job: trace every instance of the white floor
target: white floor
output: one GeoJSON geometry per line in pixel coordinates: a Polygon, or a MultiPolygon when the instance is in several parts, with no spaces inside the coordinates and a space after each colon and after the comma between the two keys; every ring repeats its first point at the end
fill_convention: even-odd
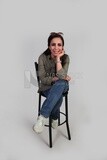
{"type": "MultiPolygon", "coordinates": [[[[62,159],[85,160],[107,160],[107,140],[106,136],[107,134],[107,130],[105,125],[107,120],[106,113],[103,112],[103,117],[98,115],[102,115],[98,111],[94,117],[94,119],[92,113],[88,113],[88,114],[84,111],[82,118],[77,118],[73,116],[74,112],[72,108],[69,111],[69,120],[72,139],[70,142],[67,138],[66,128],[65,124],[57,129],[58,130],[53,130],[53,148],[49,148],[49,144],[48,129],[47,127],[44,128],[44,132],[38,136],[32,129],[32,127],[35,122],[37,109],[36,107],[38,102],[36,98],[35,102],[36,95],[30,90],[24,89],[23,93],[18,95],[14,93],[14,97],[12,94],[1,98],[0,124],[0,160],[24,160],[47,159],[45,160],[52,159],[62,159]]],[[[70,99],[69,104],[71,108],[72,103],[70,99]]],[[[82,113],[80,113],[79,113],[77,116],[82,113]]]]}

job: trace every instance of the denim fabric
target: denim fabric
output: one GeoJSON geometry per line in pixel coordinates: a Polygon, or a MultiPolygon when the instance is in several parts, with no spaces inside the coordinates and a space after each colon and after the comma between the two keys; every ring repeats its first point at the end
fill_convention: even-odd
{"type": "Polygon", "coordinates": [[[52,119],[57,119],[59,115],[60,107],[62,103],[63,99],[63,93],[65,93],[69,88],[69,86],[68,81],[64,80],[57,80],[52,86],[51,88],[42,92],[46,98],[46,99],[43,103],[42,107],[40,111],[40,114],[47,118],[51,115],[50,114],[52,115],[52,119]]]}

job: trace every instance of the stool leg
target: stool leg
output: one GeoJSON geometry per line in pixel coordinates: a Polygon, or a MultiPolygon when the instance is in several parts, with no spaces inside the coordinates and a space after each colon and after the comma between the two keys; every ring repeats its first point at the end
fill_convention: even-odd
{"type": "Polygon", "coordinates": [[[39,93],[39,99],[38,112],[38,117],[40,114],[41,102],[41,93],[39,93]]]}
{"type": "Polygon", "coordinates": [[[70,129],[69,130],[69,125],[70,124],[66,123],[68,135],[68,139],[71,140],[70,129]]]}
{"type": "Polygon", "coordinates": [[[59,112],[58,123],[59,126],[60,124],[60,110],[59,112]]]}
{"type": "Polygon", "coordinates": [[[68,136],[68,139],[71,140],[70,129],[69,130],[68,117],[68,96],[66,94],[65,99],[65,106],[66,118],[66,124],[68,136]]]}
{"type": "Polygon", "coordinates": [[[52,130],[51,125],[52,119],[50,115],[49,120],[49,143],[51,149],[52,147],[52,130]]]}

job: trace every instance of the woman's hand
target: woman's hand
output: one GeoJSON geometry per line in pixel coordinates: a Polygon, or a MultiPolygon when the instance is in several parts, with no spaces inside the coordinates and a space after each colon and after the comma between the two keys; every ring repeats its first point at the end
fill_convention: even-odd
{"type": "MultiPolygon", "coordinates": [[[[64,79],[65,80],[70,81],[71,79],[71,77],[67,75],[64,79]]],[[[54,82],[58,80],[59,80],[59,78],[55,76],[56,77],[53,77],[52,81],[54,82]]]]}
{"type": "Polygon", "coordinates": [[[59,80],[59,78],[55,76],[56,77],[53,77],[52,81],[54,82],[58,80],[59,80]]]}
{"type": "Polygon", "coordinates": [[[56,59],[59,60],[65,53],[64,48],[58,55],[57,53],[56,59]]]}
{"type": "Polygon", "coordinates": [[[65,80],[70,81],[71,79],[71,77],[67,75],[65,79],[65,80]]]}

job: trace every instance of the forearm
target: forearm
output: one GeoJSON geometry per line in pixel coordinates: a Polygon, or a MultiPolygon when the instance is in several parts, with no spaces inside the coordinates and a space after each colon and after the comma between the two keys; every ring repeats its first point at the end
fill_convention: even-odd
{"type": "Polygon", "coordinates": [[[49,76],[49,77],[40,76],[40,80],[42,84],[49,85],[51,85],[52,81],[53,81],[53,77],[49,76]]]}
{"type": "Polygon", "coordinates": [[[62,69],[57,70],[56,75],[59,79],[65,79],[66,77],[68,72],[69,62],[68,62],[62,67],[60,68],[62,69]]]}
{"type": "Polygon", "coordinates": [[[61,59],[61,57],[57,57],[56,60],[56,76],[60,79],[65,79],[67,75],[69,65],[70,61],[69,56],[65,56],[65,58],[64,63],[61,59]]]}
{"type": "Polygon", "coordinates": [[[56,72],[62,69],[62,66],[60,58],[58,57],[56,60],[56,72]]]}

